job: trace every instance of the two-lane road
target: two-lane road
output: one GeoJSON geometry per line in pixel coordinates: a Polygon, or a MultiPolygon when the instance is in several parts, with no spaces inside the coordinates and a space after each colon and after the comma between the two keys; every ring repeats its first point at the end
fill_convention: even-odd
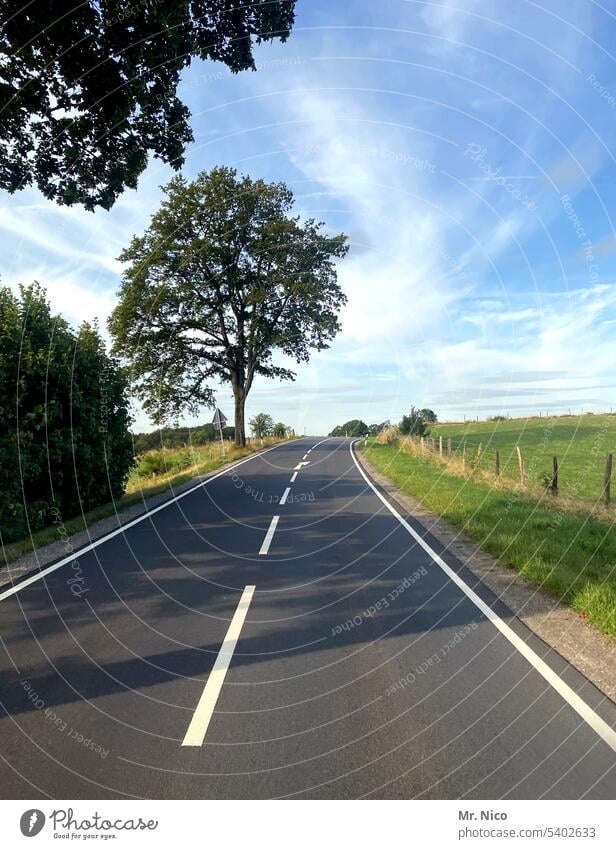
{"type": "Polygon", "coordinates": [[[616,706],[532,634],[411,518],[394,515],[356,463],[349,440],[314,438],[284,444],[241,463],[69,561],[0,596],[0,784],[4,798],[261,798],[265,797],[520,798],[613,798],[616,793],[616,706]]]}

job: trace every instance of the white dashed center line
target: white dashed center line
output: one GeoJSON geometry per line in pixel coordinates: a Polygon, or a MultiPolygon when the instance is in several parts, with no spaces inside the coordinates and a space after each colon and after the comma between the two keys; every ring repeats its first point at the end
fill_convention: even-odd
{"type": "Polygon", "coordinates": [[[292,476],[290,480],[291,483],[295,482],[295,481],[297,477],[298,473],[296,470],[292,476]]]}
{"type": "Polygon", "coordinates": [[[279,516],[273,516],[269,527],[259,552],[260,555],[264,555],[268,553],[270,545],[276,529],[279,520],[279,516]]]}
{"type": "Polygon", "coordinates": [[[284,505],[285,504],[290,493],[290,487],[287,487],[284,492],[280,499],[280,505],[284,505]]]}
{"type": "Polygon", "coordinates": [[[244,590],[228,629],[212,670],[208,678],[200,699],[182,743],[182,747],[193,746],[199,747],[202,745],[221,690],[255,589],[255,585],[248,585],[244,590]]]}

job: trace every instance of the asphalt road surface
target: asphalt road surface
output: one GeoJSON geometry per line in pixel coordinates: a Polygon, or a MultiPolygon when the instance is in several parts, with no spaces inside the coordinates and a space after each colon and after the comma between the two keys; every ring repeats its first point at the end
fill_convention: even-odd
{"type": "Polygon", "coordinates": [[[64,564],[0,595],[0,792],[3,798],[526,798],[614,798],[616,794],[616,706],[530,632],[410,516],[393,514],[356,465],[349,439],[298,439],[254,456],[64,564]]]}

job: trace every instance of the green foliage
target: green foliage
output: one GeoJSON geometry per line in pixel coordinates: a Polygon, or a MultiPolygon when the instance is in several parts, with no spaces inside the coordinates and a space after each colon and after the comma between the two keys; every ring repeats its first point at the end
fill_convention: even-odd
{"type": "Polygon", "coordinates": [[[196,58],[221,61],[233,72],[255,68],[252,45],[278,38],[285,41],[293,24],[295,0],[244,4],[231,0],[128,0],[89,0],[63,7],[57,3],[16,4],[7,0],[0,0],[0,63],[2,67],[0,91],[0,187],[12,192],[33,184],[47,197],[63,204],[81,203],[89,209],[99,206],[109,208],[125,188],[135,188],[139,176],[147,165],[149,152],[177,170],[182,165],[185,146],[194,140],[188,122],[190,113],[175,93],[183,70],[196,58]]]}
{"type": "Polygon", "coordinates": [[[290,217],[294,197],[286,186],[240,176],[231,168],[216,168],[202,173],[191,183],[177,177],[164,188],[165,199],[143,236],[135,237],[119,259],[129,265],[124,275],[118,303],[108,323],[114,340],[114,352],[130,361],[131,377],[145,408],[157,424],[214,403],[210,380],[231,382],[235,399],[235,444],[244,445],[244,404],[256,374],[277,379],[294,379],[294,372],[273,363],[275,351],[302,363],[309,360],[311,350],[324,350],[339,330],[338,312],[346,300],[338,284],[334,260],[347,252],[345,235],[327,236],[318,222],[290,217]]]}
{"type": "Polygon", "coordinates": [[[272,435],[274,426],[273,418],[269,414],[263,413],[259,413],[252,418],[249,423],[253,434],[256,438],[263,438],[272,435]]]}
{"type": "Polygon", "coordinates": [[[185,427],[171,427],[163,428],[147,433],[138,433],[133,436],[134,451],[137,455],[154,449],[173,448],[188,446],[200,446],[208,443],[218,438],[217,431],[211,423],[207,423],[193,428],[185,427]]]}
{"type": "Polygon", "coordinates": [[[359,437],[368,435],[369,430],[367,425],[362,420],[354,419],[356,420],[351,420],[342,425],[335,427],[328,436],[338,436],[359,437]]]}
{"type": "Polygon", "coordinates": [[[284,438],[287,432],[287,428],[285,424],[281,422],[278,422],[273,425],[272,434],[275,437],[280,438],[284,438]]]}
{"type": "Polygon", "coordinates": [[[429,410],[418,410],[412,406],[410,413],[403,416],[398,426],[399,432],[403,435],[409,435],[418,437],[425,436],[428,432],[427,421],[422,414],[427,413],[431,413],[436,418],[434,413],[429,410]]]}
{"type": "Polygon", "coordinates": [[[432,410],[428,408],[424,408],[419,411],[419,415],[423,421],[429,424],[433,424],[437,422],[437,417],[436,413],[432,410]]]}
{"type": "Polygon", "coordinates": [[[390,424],[388,420],[384,422],[379,424],[372,424],[368,426],[368,435],[372,436],[376,436],[390,424]]]}
{"type": "Polygon", "coordinates": [[[22,288],[18,298],[7,288],[0,289],[0,481],[0,534],[4,542],[15,540],[55,520],[60,521],[121,495],[133,458],[130,434],[126,379],[116,361],[107,356],[97,327],[84,323],[75,333],[61,317],[52,315],[43,290],[36,284],[22,288]]]}
{"type": "Polygon", "coordinates": [[[144,454],[139,460],[137,468],[137,474],[141,476],[164,475],[180,471],[187,468],[193,464],[193,460],[190,450],[168,452],[152,450],[144,454]]]}

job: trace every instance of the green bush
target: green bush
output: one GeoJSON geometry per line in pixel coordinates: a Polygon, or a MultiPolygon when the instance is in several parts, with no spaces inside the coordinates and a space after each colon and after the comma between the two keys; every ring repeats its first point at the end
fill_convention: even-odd
{"type": "Polygon", "coordinates": [[[0,542],[11,542],[47,525],[61,523],[67,519],[121,496],[133,461],[126,378],[117,361],[107,355],[97,327],[84,322],[76,332],[59,316],[52,315],[43,289],[37,283],[21,289],[18,297],[7,288],[0,288],[0,467],[0,542]]]}
{"type": "Polygon", "coordinates": [[[193,458],[190,451],[171,452],[159,451],[150,451],[140,457],[137,469],[139,476],[163,475],[180,471],[193,465],[193,458]]]}
{"type": "Polygon", "coordinates": [[[430,413],[436,419],[435,414],[429,410],[417,410],[414,406],[408,415],[403,415],[398,427],[399,431],[402,435],[408,435],[418,437],[424,436],[428,434],[427,420],[424,417],[424,413],[430,413]]]}

